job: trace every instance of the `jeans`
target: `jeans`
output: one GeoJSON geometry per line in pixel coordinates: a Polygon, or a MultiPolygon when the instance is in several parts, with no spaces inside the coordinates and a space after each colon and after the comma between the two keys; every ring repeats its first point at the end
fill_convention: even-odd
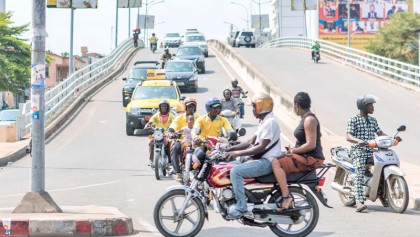
{"type": "Polygon", "coordinates": [[[180,173],[180,159],[181,143],[178,141],[172,145],[171,152],[172,165],[175,173],[180,173]]]}
{"type": "Polygon", "coordinates": [[[233,167],[230,173],[230,177],[232,182],[233,189],[235,194],[235,198],[237,202],[237,206],[236,207],[238,211],[244,212],[247,210],[245,193],[244,186],[244,178],[252,178],[262,176],[268,174],[272,172],[271,162],[264,158],[260,158],[262,159],[248,161],[233,167]]]}
{"type": "Polygon", "coordinates": [[[244,105],[243,103],[240,107],[240,117],[243,117],[244,115],[244,105]]]}

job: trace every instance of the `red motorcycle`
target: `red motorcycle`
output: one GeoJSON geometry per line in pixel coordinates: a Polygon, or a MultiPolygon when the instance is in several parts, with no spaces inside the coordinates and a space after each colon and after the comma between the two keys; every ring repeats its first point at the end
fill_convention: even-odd
{"type": "MultiPolygon", "coordinates": [[[[208,219],[207,204],[212,201],[215,209],[225,220],[230,221],[228,214],[229,207],[236,204],[230,176],[230,171],[235,165],[223,162],[223,144],[217,143],[211,150],[195,152],[197,160],[193,166],[197,167],[197,172],[189,186],[178,186],[170,187],[168,192],[159,199],[154,210],[154,218],[155,224],[162,235],[167,236],[188,237],[197,235],[200,231],[204,224],[204,218],[208,219]]],[[[277,236],[305,236],[311,233],[317,224],[319,216],[319,208],[313,193],[323,205],[330,208],[327,203],[327,199],[321,189],[325,181],[324,176],[328,169],[335,165],[326,164],[319,169],[306,173],[294,173],[287,177],[290,193],[294,196],[295,208],[290,210],[282,211],[277,211],[282,195],[279,187],[273,174],[245,180],[245,191],[248,209],[247,213],[237,221],[245,225],[261,227],[269,227],[277,236]]]]}

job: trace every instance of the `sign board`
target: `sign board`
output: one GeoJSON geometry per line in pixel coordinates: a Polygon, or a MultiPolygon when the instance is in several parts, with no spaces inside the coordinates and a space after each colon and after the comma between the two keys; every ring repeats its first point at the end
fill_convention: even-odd
{"type": "Polygon", "coordinates": [[[148,16],[143,15],[139,15],[139,24],[140,28],[145,29],[154,29],[155,17],[154,15],[146,15],[148,16]]]}
{"type": "Polygon", "coordinates": [[[142,5],[142,0],[118,0],[118,8],[129,8],[127,7],[134,8],[141,7],[142,5]]]}
{"type": "Polygon", "coordinates": [[[319,0],[319,21],[318,26],[320,39],[347,46],[347,32],[350,27],[351,39],[351,47],[364,50],[369,40],[375,37],[379,30],[379,28],[386,24],[392,15],[407,11],[412,12],[413,6],[413,2],[409,0],[390,1],[386,0],[364,1],[353,1],[350,5],[350,11],[348,11],[347,6],[346,2],[319,0]],[[350,13],[350,25],[348,22],[348,12],[350,13]]]}
{"type": "Polygon", "coordinates": [[[251,28],[258,29],[260,28],[260,19],[261,21],[261,29],[268,28],[269,28],[269,15],[267,14],[266,14],[261,15],[261,18],[260,15],[251,15],[251,28]]]}
{"type": "Polygon", "coordinates": [[[97,3],[98,0],[47,0],[47,7],[50,8],[75,8],[80,9],[97,8],[98,4],[97,3]]]}
{"type": "Polygon", "coordinates": [[[317,0],[291,0],[291,10],[294,11],[315,10],[317,10],[317,0]]]}

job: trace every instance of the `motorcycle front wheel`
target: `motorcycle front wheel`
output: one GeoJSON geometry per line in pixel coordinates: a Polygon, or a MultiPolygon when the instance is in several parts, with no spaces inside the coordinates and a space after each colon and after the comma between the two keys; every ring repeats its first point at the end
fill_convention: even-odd
{"type": "MultiPolygon", "coordinates": [[[[352,187],[353,185],[352,181],[351,180],[350,174],[342,170],[341,169],[341,173],[338,179],[338,183],[343,186],[346,187],[352,187]]],[[[345,206],[354,206],[356,203],[355,197],[351,195],[338,192],[339,194],[339,196],[342,202],[345,206]]],[[[338,170],[337,171],[338,173],[338,170]]]]}
{"type": "Polygon", "coordinates": [[[162,169],[163,169],[162,163],[162,159],[160,153],[156,153],[155,151],[154,158],[154,166],[155,176],[157,180],[160,180],[163,175],[162,169]]]}
{"type": "Polygon", "coordinates": [[[404,213],[407,208],[409,201],[409,192],[407,184],[404,178],[404,177],[399,176],[395,175],[391,175],[388,179],[390,186],[389,188],[388,185],[388,181],[386,187],[387,185],[386,193],[388,201],[389,204],[394,211],[398,213],[404,213]]]}
{"type": "MultiPolygon", "coordinates": [[[[295,220],[295,224],[278,224],[274,226],[270,226],[271,231],[278,236],[282,236],[297,237],[306,236],[310,234],[316,226],[319,218],[319,208],[317,203],[315,199],[311,193],[303,190],[299,187],[289,187],[289,193],[294,196],[295,207],[306,207],[308,206],[312,208],[300,210],[300,217],[295,220]]],[[[273,196],[274,200],[270,198],[270,202],[280,199],[281,194],[278,192],[273,196]]]]}
{"type": "Polygon", "coordinates": [[[172,190],[163,195],[158,201],[154,210],[154,221],[157,228],[162,235],[168,237],[191,237],[197,235],[201,230],[204,224],[205,216],[205,210],[203,205],[199,198],[193,196],[190,200],[186,200],[187,196],[186,192],[183,190],[172,190]],[[187,207],[183,213],[179,213],[182,204],[187,201],[187,207]]]}

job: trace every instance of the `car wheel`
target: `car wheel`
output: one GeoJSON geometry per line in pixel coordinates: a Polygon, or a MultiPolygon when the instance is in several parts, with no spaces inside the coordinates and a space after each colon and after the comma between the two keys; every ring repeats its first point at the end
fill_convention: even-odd
{"type": "Polygon", "coordinates": [[[257,46],[254,44],[250,46],[253,48],[255,48],[257,46]]]}
{"type": "Polygon", "coordinates": [[[123,102],[122,100],[123,107],[126,107],[128,105],[128,101],[125,101],[123,97],[123,102]]]}
{"type": "Polygon", "coordinates": [[[127,124],[126,125],[126,135],[130,136],[134,135],[134,131],[135,129],[131,127],[127,124]]]}

